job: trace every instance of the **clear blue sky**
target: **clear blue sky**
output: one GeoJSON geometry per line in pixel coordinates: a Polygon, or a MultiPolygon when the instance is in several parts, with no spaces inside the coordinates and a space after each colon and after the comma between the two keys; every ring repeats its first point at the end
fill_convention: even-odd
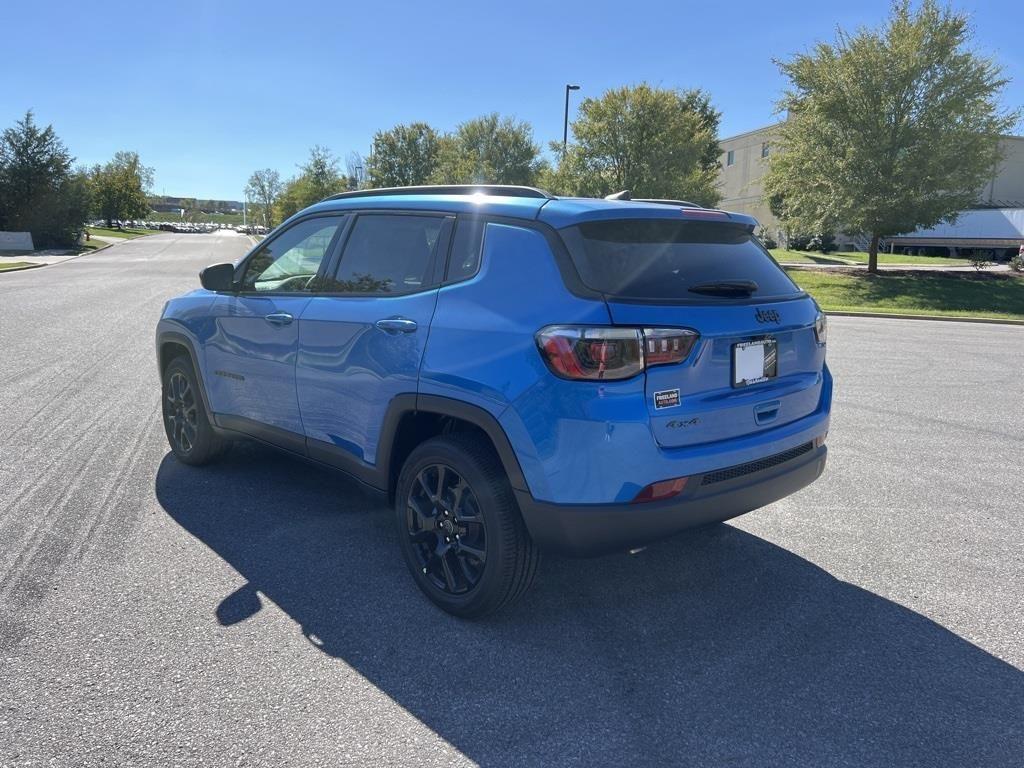
{"type": "MultiPolygon", "coordinates": [[[[836,26],[877,25],[887,15],[888,0],[763,2],[507,1],[502,3],[402,2],[246,3],[185,0],[170,3],[9,0],[3,12],[3,66],[0,70],[0,126],[7,127],[31,107],[40,122],[51,123],[81,164],[103,162],[119,149],[136,150],[155,171],[155,193],[237,200],[252,169],[270,166],[290,177],[313,144],[326,145],[342,158],[352,149],[367,154],[375,130],[419,119],[446,130],[475,115],[495,111],[530,121],[540,144],[561,138],[564,83],[579,82],[582,95],[597,96],[610,87],[644,81],[666,87],[705,88],[722,114],[722,136],[757,128],[772,120],[773,104],[784,84],[771,60],[804,50],[819,39],[831,39],[836,26]]],[[[1008,0],[963,0],[955,4],[972,15],[976,31],[975,47],[998,58],[1013,81],[1006,93],[1007,106],[1024,105],[1024,42],[1019,3],[1008,0]]]]}

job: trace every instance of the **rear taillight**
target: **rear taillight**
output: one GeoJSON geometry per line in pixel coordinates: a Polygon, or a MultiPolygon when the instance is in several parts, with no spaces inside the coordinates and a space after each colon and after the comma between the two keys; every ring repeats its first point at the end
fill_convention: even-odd
{"type": "Polygon", "coordinates": [[[625,379],[635,375],[643,370],[642,337],[637,329],[627,328],[565,326],[548,326],[537,333],[536,340],[543,357],[552,371],[563,378],[598,380],[625,379]]]}
{"type": "Polygon", "coordinates": [[[648,367],[656,365],[671,364],[682,362],[688,355],[698,336],[696,332],[683,329],[647,328],[642,331],[644,340],[645,362],[648,367]]]}
{"type": "Polygon", "coordinates": [[[814,323],[814,331],[817,343],[820,345],[825,345],[827,340],[827,319],[825,314],[819,310],[814,323]]]}
{"type": "Polygon", "coordinates": [[[557,375],[563,378],[579,380],[614,380],[630,378],[651,366],[678,363],[685,360],[699,336],[696,332],[688,329],[603,327],[599,326],[558,326],[546,326],[536,334],[536,343],[548,367],[557,375]]]}

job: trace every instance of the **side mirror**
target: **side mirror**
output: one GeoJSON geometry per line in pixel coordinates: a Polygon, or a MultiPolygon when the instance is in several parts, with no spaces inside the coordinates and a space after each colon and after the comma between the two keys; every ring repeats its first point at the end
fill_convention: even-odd
{"type": "Polygon", "coordinates": [[[202,270],[199,274],[202,287],[208,290],[215,291],[231,291],[234,287],[234,265],[229,263],[224,263],[208,266],[202,270]]]}

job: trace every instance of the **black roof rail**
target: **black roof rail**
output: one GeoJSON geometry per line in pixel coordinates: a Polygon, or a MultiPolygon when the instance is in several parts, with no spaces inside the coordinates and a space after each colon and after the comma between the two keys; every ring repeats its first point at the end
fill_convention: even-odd
{"type": "Polygon", "coordinates": [[[465,195],[480,194],[496,196],[554,199],[552,195],[538,188],[516,185],[476,184],[462,184],[458,185],[428,185],[367,189],[344,192],[324,198],[328,200],[406,195],[465,195]]]}
{"type": "Polygon", "coordinates": [[[634,202],[650,203],[663,204],[684,207],[703,209],[705,207],[692,202],[683,200],[661,199],[646,199],[636,198],[634,202]]]}

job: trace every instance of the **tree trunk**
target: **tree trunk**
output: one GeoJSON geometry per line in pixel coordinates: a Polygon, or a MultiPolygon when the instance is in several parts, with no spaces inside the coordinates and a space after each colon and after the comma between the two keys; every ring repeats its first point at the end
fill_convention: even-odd
{"type": "Polygon", "coordinates": [[[879,239],[879,235],[872,233],[870,241],[868,259],[868,272],[872,274],[877,273],[877,262],[879,239]]]}

